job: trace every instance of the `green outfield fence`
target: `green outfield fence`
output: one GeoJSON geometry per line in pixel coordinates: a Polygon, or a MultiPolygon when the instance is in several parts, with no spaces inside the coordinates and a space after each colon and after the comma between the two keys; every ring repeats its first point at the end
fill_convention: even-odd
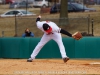
{"type": "MultiPolygon", "coordinates": [[[[40,38],[36,38],[26,37],[28,38],[17,37],[11,38],[11,37],[9,38],[0,38],[0,58],[22,58],[20,59],[25,58],[29,58],[33,50],[40,40],[40,38]]],[[[64,38],[62,39],[66,50],[67,55],[71,58],[100,58],[100,37],[84,37],[80,40],[76,40],[70,37],[66,38],[64,38]]],[[[40,59],[47,58],[61,58],[61,56],[58,46],[55,41],[52,40],[50,41],[43,47],[39,53],[36,58],[42,58],[40,59]]]]}

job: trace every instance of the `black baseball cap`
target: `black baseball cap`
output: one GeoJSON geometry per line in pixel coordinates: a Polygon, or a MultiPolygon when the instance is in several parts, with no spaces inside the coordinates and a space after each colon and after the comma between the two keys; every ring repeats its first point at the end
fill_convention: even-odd
{"type": "Polygon", "coordinates": [[[52,29],[47,23],[44,23],[43,26],[44,32],[45,30],[48,34],[49,33],[53,30],[52,29]]]}

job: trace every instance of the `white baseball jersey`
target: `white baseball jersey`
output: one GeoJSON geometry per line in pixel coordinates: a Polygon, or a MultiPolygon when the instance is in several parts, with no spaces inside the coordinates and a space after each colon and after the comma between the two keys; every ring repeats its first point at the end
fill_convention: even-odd
{"type": "Polygon", "coordinates": [[[59,33],[61,28],[58,27],[54,22],[48,21],[40,21],[42,22],[38,21],[37,23],[37,27],[41,30],[46,33],[43,29],[43,24],[46,23],[52,28],[52,34],[54,32],[58,32],[59,33]]]}

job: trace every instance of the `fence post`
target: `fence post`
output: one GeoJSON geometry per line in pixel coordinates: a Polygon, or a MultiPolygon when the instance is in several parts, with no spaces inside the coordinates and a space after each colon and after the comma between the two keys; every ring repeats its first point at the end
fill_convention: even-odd
{"type": "Polygon", "coordinates": [[[15,16],[15,33],[14,37],[17,37],[17,24],[16,17],[16,13],[15,16]]]}
{"type": "Polygon", "coordinates": [[[88,33],[89,35],[89,31],[90,23],[90,13],[88,16],[88,33]]]}
{"type": "Polygon", "coordinates": [[[2,37],[4,37],[4,31],[2,31],[2,37]]]}
{"type": "Polygon", "coordinates": [[[92,24],[92,36],[94,36],[93,33],[94,29],[93,31],[93,25],[94,21],[93,18],[91,22],[92,24]]]}

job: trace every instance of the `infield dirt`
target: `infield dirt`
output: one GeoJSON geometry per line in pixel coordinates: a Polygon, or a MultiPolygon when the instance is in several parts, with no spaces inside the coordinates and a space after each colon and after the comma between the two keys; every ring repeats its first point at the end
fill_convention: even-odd
{"type": "Polygon", "coordinates": [[[87,59],[84,60],[80,59],[71,59],[66,63],[64,63],[62,59],[36,59],[32,62],[27,62],[27,59],[0,59],[0,74],[9,75],[7,74],[11,75],[12,74],[17,75],[15,74],[20,75],[18,74],[25,75],[52,75],[50,74],[55,75],[63,75],[61,74],[67,75],[65,74],[69,75],[73,74],[75,75],[79,74],[77,75],[86,74],[84,75],[89,74],[100,74],[100,64],[90,64],[93,63],[98,63],[96,62],[100,63],[100,62],[99,58],[98,60],[94,60],[93,58],[93,60],[87,59]]]}

